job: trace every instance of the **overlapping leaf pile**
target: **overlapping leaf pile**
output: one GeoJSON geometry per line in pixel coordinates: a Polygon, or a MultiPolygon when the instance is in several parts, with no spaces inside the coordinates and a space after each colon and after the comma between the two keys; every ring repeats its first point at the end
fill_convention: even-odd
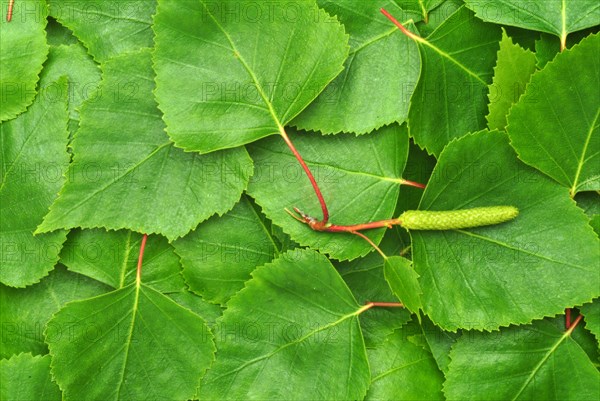
{"type": "Polygon", "coordinates": [[[0,279],[0,398],[8,400],[271,399],[526,399],[597,400],[600,396],[599,349],[600,329],[600,40],[597,2],[533,2],[506,0],[495,6],[477,1],[305,0],[62,1],[16,0],[11,23],[4,2],[0,27],[1,258],[0,279]],[[384,256],[355,234],[317,232],[291,218],[284,210],[295,206],[317,218],[321,210],[309,181],[283,139],[288,134],[318,180],[334,224],[355,224],[391,218],[408,209],[450,210],[499,205],[519,207],[519,217],[509,223],[463,230],[408,232],[401,228],[365,231],[384,256]],[[142,234],[149,234],[140,280],[135,275],[142,234]],[[406,36],[378,11],[382,6],[407,27],[406,36]],[[425,191],[399,186],[408,180],[428,183],[425,191]],[[404,308],[378,308],[369,302],[403,303],[404,308]]]}

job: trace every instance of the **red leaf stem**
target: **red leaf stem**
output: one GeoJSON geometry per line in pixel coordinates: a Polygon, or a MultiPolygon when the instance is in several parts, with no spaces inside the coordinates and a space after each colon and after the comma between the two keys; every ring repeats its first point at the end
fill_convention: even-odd
{"type": "Polygon", "coordinates": [[[7,18],[7,22],[11,22],[13,13],[14,0],[10,0],[8,5],[7,18]]]}
{"type": "Polygon", "coordinates": [[[136,281],[138,285],[141,283],[141,276],[143,257],[144,252],[147,238],[147,234],[144,234],[141,242],[138,260],[136,277],[136,281]]]}

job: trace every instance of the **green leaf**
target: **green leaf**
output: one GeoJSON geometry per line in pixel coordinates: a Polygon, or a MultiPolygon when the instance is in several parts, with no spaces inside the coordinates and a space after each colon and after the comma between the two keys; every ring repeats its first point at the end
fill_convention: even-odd
{"type": "Polygon", "coordinates": [[[600,374],[581,347],[571,337],[569,331],[563,332],[548,320],[542,320],[530,325],[504,329],[499,333],[471,333],[460,338],[453,347],[450,356],[451,360],[444,391],[449,400],[458,400],[471,399],[474,393],[481,399],[492,400],[597,400],[600,396],[600,374]]]}
{"type": "Polygon", "coordinates": [[[486,91],[492,80],[493,69],[501,35],[500,28],[478,21],[468,9],[461,7],[426,39],[418,38],[422,61],[421,77],[411,101],[409,116],[409,127],[411,135],[419,146],[426,148],[428,152],[438,156],[448,142],[467,133],[481,129],[486,126],[485,117],[487,106],[486,91]]]}
{"type": "Polygon", "coordinates": [[[48,324],[48,328],[57,327],[62,330],[54,332],[46,331],[47,341],[52,357],[52,374],[64,392],[65,399],[134,400],[141,399],[188,399],[193,397],[202,375],[213,359],[214,347],[212,334],[202,318],[144,284],[135,283],[118,290],[87,300],[71,302],[57,313],[48,324]]]}
{"type": "Polygon", "coordinates": [[[496,66],[494,69],[494,75],[493,82],[489,87],[489,113],[486,118],[488,122],[488,128],[491,130],[495,129],[504,130],[506,126],[506,117],[510,108],[519,99],[536,68],[536,59],[534,53],[521,47],[513,42],[503,29],[503,35],[498,53],[496,66]]]}
{"type": "Polygon", "coordinates": [[[459,338],[461,334],[442,330],[438,326],[434,325],[428,317],[425,316],[421,318],[421,326],[423,335],[428,345],[428,348],[434,357],[440,370],[446,375],[448,371],[448,366],[450,362],[449,353],[453,344],[455,343],[457,338],[459,338]]]}
{"type": "MultiPolygon", "coordinates": [[[[350,262],[339,262],[334,265],[360,305],[369,302],[397,302],[397,299],[385,282],[383,260],[378,253],[374,252],[350,262]]],[[[374,307],[361,314],[360,321],[366,347],[374,347],[382,343],[387,336],[410,320],[410,314],[406,309],[397,307],[374,307]]],[[[400,245],[394,232],[389,230],[379,246],[383,251],[390,254],[399,252],[398,245],[400,245]]]]}
{"type": "Polygon", "coordinates": [[[536,40],[538,40],[542,34],[542,33],[537,32],[521,28],[510,26],[503,26],[502,28],[516,45],[518,45],[522,48],[529,51],[534,52],[535,48],[536,40]]]}
{"type": "Polygon", "coordinates": [[[443,376],[430,353],[419,346],[412,344],[406,335],[407,331],[404,327],[387,337],[385,342],[374,349],[369,349],[368,354],[372,372],[371,384],[365,400],[443,400],[442,390],[443,376]]]}
{"type": "Polygon", "coordinates": [[[216,213],[222,214],[234,206],[247,183],[252,167],[251,161],[243,148],[202,156],[185,153],[171,144],[164,132],[164,125],[152,95],[154,87],[150,56],[148,50],[116,57],[103,64],[103,80],[99,89],[99,98],[86,102],[82,108],[80,128],[73,142],[74,160],[69,169],[69,181],[63,188],[59,197],[38,229],[39,233],[62,228],[93,228],[102,227],[116,230],[124,228],[148,234],[159,233],[171,240],[184,235],[202,221],[216,213]]]}
{"type": "Polygon", "coordinates": [[[547,63],[551,61],[560,51],[560,42],[555,36],[548,34],[542,34],[539,39],[535,43],[535,52],[537,63],[538,69],[543,69],[547,63]]]}
{"type": "Polygon", "coordinates": [[[595,336],[597,341],[600,342],[600,299],[596,299],[591,303],[585,304],[579,308],[581,313],[585,319],[585,327],[595,336]]]}
{"type": "MultiPolygon", "coordinates": [[[[408,147],[408,137],[405,126],[392,125],[381,129],[371,135],[356,137],[323,137],[315,133],[301,133],[291,132],[294,142],[321,186],[330,214],[330,221],[335,224],[356,224],[364,222],[391,218],[397,202],[402,171],[406,162],[408,147]]],[[[297,207],[306,213],[317,218],[321,218],[319,205],[309,181],[299,165],[284,143],[277,138],[268,138],[247,147],[257,168],[247,191],[263,209],[267,217],[289,234],[294,241],[330,254],[332,258],[343,260],[363,256],[373,249],[363,238],[349,234],[314,232],[309,227],[294,220],[285,212],[285,208],[297,207]]],[[[376,244],[380,241],[385,230],[372,230],[367,234],[376,244]]]]}
{"type": "Polygon", "coordinates": [[[279,252],[278,247],[264,223],[264,217],[260,216],[251,204],[249,199],[243,196],[240,202],[229,212],[221,217],[214,217],[203,223],[193,232],[174,243],[175,251],[180,257],[184,268],[183,273],[190,290],[202,296],[208,301],[223,304],[234,294],[244,287],[244,282],[250,279],[250,273],[257,267],[272,260],[279,252]]]}
{"type": "Polygon", "coordinates": [[[199,398],[203,400],[242,399],[276,400],[285,399],[362,399],[366,392],[369,380],[369,368],[358,316],[364,309],[358,305],[349,290],[328,260],[320,254],[306,250],[297,250],[283,255],[272,263],[257,269],[244,289],[231,299],[215,331],[219,356],[203,380],[199,398]]]}
{"type": "MultiPolygon", "coordinates": [[[[546,64],[554,59],[556,55],[561,52],[561,45],[560,40],[553,35],[544,33],[542,33],[537,41],[535,41],[535,52],[537,63],[537,68],[540,69],[544,68],[546,64]]],[[[600,26],[596,26],[596,27],[577,32],[569,36],[566,41],[566,48],[569,49],[591,34],[598,32],[600,26]]]]}
{"type": "Polygon", "coordinates": [[[418,314],[420,309],[422,309],[422,302],[421,298],[422,292],[418,280],[419,276],[413,268],[409,260],[399,256],[392,256],[385,259],[384,270],[386,280],[393,292],[406,308],[412,312],[418,314]]]}
{"type": "Polygon", "coordinates": [[[88,0],[81,2],[66,0],[51,0],[50,15],[64,26],[70,29],[73,33],[85,46],[96,61],[102,63],[115,56],[128,52],[138,50],[143,47],[153,47],[153,33],[151,29],[152,17],[156,8],[156,0],[130,0],[123,2],[113,2],[101,0],[88,0]]]}
{"type": "Polygon", "coordinates": [[[156,49],[154,55],[157,87],[156,95],[167,125],[167,133],[180,148],[203,153],[239,146],[283,131],[283,127],[304,109],[342,69],[342,64],[347,56],[347,38],[341,25],[322,10],[318,9],[314,1],[296,0],[276,0],[265,3],[248,0],[224,0],[217,2],[192,0],[180,1],[161,0],[155,17],[156,49]]]}
{"type": "Polygon", "coordinates": [[[590,220],[590,224],[596,233],[596,234],[600,236],[600,215],[594,215],[590,220]]]}
{"type": "Polygon", "coordinates": [[[477,0],[465,0],[466,5],[475,12],[477,17],[485,21],[519,27],[532,30],[550,33],[562,38],[573,32],[597,25],[600,17],[600,8],[595,0],[580,0],[574,1],[560,0],[551,0],[542,2],[523,0],[504,0],[493,2],[485,2],[477,0]]]}
{"type": "Polygon", "coordinates": [[[531,82],[522,98],[511,110],[508,120],[508,131],[513,145],[524,162],[547,174],[563,185],[569,187],[572,195],[580,191],[600,189],[600,104],[600,62],[596,55],[600,50],[600,34],[590,36],[571,49],[566,50],[559,55],[541,71],[532,77],[531,82]]]}
{"type": "Polygon", "coordinates": [[[75,133],[79,124],[79,110],[85,100],[95,93],[99,85],[101,77],[101,71],[91,58],[87,55],[86,50],[81,44],[73,44],[68,46],[51,47],[50,52],[42,73],[42,78],[51,81],[56,80],[62,76],[67,76],[69,84],[69,95],[68,99],[69,111],[69,129],[72,137],[75,133]]]}
{"type": "Polygon", "coordinates": [[[590,219],[596,215],[600,214],[600,193],[596,192],[582,192],[577,194],[574,198],[578,205],[585,213],[590,219]]]}
{"type": "MultiPolygon", "coordinates": [[[[428,8],[435,6],[435,8],[429,10],[426,20],[421,21],[416,24],[418,30],[424,38],[429,35],[434,31],[455,12],[465,4],[460,0],[448,0],[442,1],[439,5],[435,2],[416,0],[416,2],[424,5],[428,8]],[[427,5],[431,3],[431,6],[427,5]]],[[[411,0],[408,4],[414,4],[415,0],[411,0]]],[[[403,8],[405,4],[403,0],[402,3],[403,8]]]]}
{"type": "MultiPolygon", "coordinates": [[[[600,366],[600,347],[597,339],[586,325],[585,320],[580,323],[581,328],[572,332],[572,338],[586,353],[588,357],[598,369],[600,366]]],[[[554,323],[561,331],[566,330],[566,318],[564,314],[562,319],[554,319],[554,323]]],[[[571,318],[571,325],[577,316],[572,309],[571,318]]]]}
{"type": "Polygon", "coordinates": [[[8,23],[4,12],[8,9],[7,3],[3,4],[0,20],[0,48],[2,52],[0,59],[0,121],[12,119],[24,111],[33,102],[36,95],[36,88],[43,63],[46,59],[48,52],[45,29],[47,22],[48,8],[44,0],[18,2],[14,5],[12,20],[8,23]]]}
{"type": "Polygon", "coordinates": [[[316,130],[326,133],[351,132],[362,134],[395,122],[404,122],[408,116],[409,102],[420,73],[420,58],[416,44],[387,21],[379,11],[382,6],[402,21],[420,19],[419,13],[403,11],[393,0],[360,1],[348,0],[337,1],[319,0],[319,5],[329,13],[339,18],[350,35],[350,52],[343,71],[306,110],[293,120],[291,124],[301,129],[316,130]]]}
{"type": "Polygon", "coordinates": [[[465,137],[450,144],[442,153],[422,199],[420,210],[453,210],[482,206],[509,205],[517,207],[521,213],[516,219],[503,224],[465,230],[445,231],[413,231],[413,261],[423,292],[424,311],[434,323],[447,330],[469,328],[493,330],[510,324],[527,323],[534,319],[561,313],[564,308],[582,304],[600,295],[600,284],[597,267],[600,256],[598,237],[594,234],[583,213],[568,196],[567,190],[541,174],[518,161],[504,133],[483,131],[465,137]]]}
{"type": "Polygon", "coordinates": [[[187,308],[203,318],[210,329],[212,330],[216,324],[216,320],[222,315],[222,308],[218,305],[210,303],[205,300],[201,297],[187,290],[180,292],[167,294],[172,299],[177,303],[182,306],[187,308]]]}
{"type": "Polygon", "coordinates": [[[50,356],[33,356],[30,354],[21,354],[6,360],[4,359],[0,361],[0,399],[14,401],[30,401],[34,400],[53,401],[59,401],[62,399],[60,390],[56,384],[52,380],[50,373],[50,356]]]}
{"type": "MultiPolygon", "coordinates": [[[[84,230],[77,229],[70,232],[60,256],[60,261],[72,271],[95,279],[116,289],[122,288],[134,282],[142,235],[125,230],[108,232],[102,229],[84,230]]],[[[184,290],[185,286],[178,257],[175,253],[173,248],[163,236],[149,235],[144,255],[144,283],[156,290],[163,293],[179,292],[184,290]]]]}
{"type": "Polygon", "coordinates": [[[49,272],[56,264],[61,247],[66,238],[67,232],[62,230],[42,235],[33,235],[34,231],[52,203],[65,179],[64,175],[69,159],[67,151],[68,131],[67,93],[69,89],[65,78],[58,81],[44,84],[36,100],[27,112],[12,120],[0,124],[0,167],[2,171],[2,179],[0,185],[0,246],[2,250],[2,265],[0,269],[0,282],[13,287],[23,287],[37,282],[49,272]]]}
{"type": "MultiPolygon", "coordinates": [[[[445,0],[408,0],[406,1],[398,2],[403,9],[410,11],[418,12],[421,14],[420,19],[422,19],[426,25],[429,23],[429,12],[440,6],[445,0]]],[[[390,11],[389,9],[386,11],[390,11]]]]}
{"type": "Polygon", "coordinates": [[[50,17],[46,26],[47,40],[49,45],[57,47],[63,45],[69,46],[70,45],[77,44],[81,45],[78,39],[73,35],[72,31],[62,25],[54,19],[55,18],[50,17]]]}
{"type": "MultiPolygon", "coordinates": [[[[426,184],[429,180],[436,163],[436,159],[420,148],[411,141],[410,143],[408,159],[403,174],[403,178],[414,182],[426,184]]],[[[424,189],[411,186],[406,186],[402,188],[402,194],[399,198],[397,207],[394,215],[398,216],[403,212],[407,210],[413,210],[417,209],[424,189]]],[[[407,237],[409,236],[406,230],[396,227],[397,230],[407,237]]],[[[410,239],[406,239],[406,246],[410,245],[410,239]]]]}
{"type": "MultiPolygon", "coordinates": [[[[77,274],[69,272],[63,267],[59,265],[46,277],[39,283],[25,289],[16,289],[0,284],[0,358],[6,358],[22,352],[29,352],[38,355],[48,353],[47,347],[44,341],[43,330],[52,315],[68,302],[101,294],[109,290],[107,286],[77,274]]],[[[58,326],[47,329],[52,331],[59,330],[58,326]]]]}

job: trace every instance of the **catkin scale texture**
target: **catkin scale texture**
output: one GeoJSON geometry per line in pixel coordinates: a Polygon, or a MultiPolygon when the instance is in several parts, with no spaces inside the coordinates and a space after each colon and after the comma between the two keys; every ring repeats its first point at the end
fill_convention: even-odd
{"type": "Polygon", "coordinates": [[[421,211],[417,210],[404,212],[398,219],[403,227],[410,230],[447,230],[469,228],[502,223],[513,219],[517,216],[519,212],[517,208],[510,206],[495,206],[491,207],[483,207],[460,210],[448,211],[421,211]]]}

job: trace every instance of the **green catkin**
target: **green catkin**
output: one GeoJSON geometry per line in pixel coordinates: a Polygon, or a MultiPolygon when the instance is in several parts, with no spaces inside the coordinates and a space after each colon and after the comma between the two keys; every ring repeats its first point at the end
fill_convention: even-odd
{"type": "Polygon", "coordinates": [[[410,230],[448,230],[469,228],[497,224],[505,222],[514,219],[519,213],[517,208],[510,206],[495,206],[491,207],[482,207],[469,209],[449,211],[421,211],[417,210],[404,212],[398,219],[403,227],[410,230]]]}

